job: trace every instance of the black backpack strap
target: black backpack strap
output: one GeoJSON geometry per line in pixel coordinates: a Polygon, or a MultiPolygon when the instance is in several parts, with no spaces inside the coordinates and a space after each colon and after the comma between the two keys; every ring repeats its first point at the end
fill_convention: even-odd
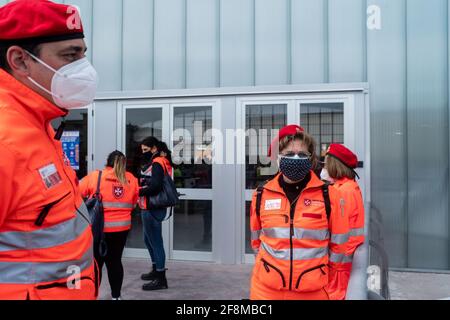
{"type": "Polygon", "coordinates": [[[255,208],[257,217],[259,217],[260,216],[262,196],[263,194],[264,188],[267,182],[265,182],[258,187],[256,191],[257,192],[255,208]]]}
{"type": "Polygon", "coordinates": [[[322,187],[322,189],[324,200],[326,210],[327,218],[329,221],[331,214],[331,204],[329,192],[329,183],[325,183],[322,187]]]}
{"type": "Polygon", "coordinates": [[[100,187],[101,183],[102,171],[99,171],[97,184],[96,193],[98,195],[100,195],[100,187]]]}

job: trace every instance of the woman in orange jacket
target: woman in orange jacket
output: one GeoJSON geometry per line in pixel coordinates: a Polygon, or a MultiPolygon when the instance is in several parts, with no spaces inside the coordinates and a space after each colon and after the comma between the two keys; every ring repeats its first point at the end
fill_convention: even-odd
{"type": "Polygon", "coordinates": [[[141,212],[143,227],[144,241],[150,255],[152,262],[152,270],[148,273],[142,274],[141,279],[149,282],[144,284],[142,288],[145,291],[161,290],[168,289],[168,285],[166,275],[166,252],[165,254],[162,232],[162,222],[166,219],[167,212],[167,208],[152,208],[149,203],[150,197],[154,197],[163,191],[164,175],[172,176],[173,164],[170,151],[165,143],[157,140],[155,137],[149,137],[144,140],[141,145],[144,163],[141,171],[140,182],[141,188],[139,192],[139,204],[141,212]]]}
{"type": "MultiPolygon", "coordinates": [[[[121,259],[123,251],[125,247],[128,234],[131,228],[131,213],[137,204],[139,191],[138,180],[130,173],[126,171],[126,158],[124,154],[116,150],[108,156],[106,168],[102,172],[100,184],[100,192],[103,201],[105,224],[104,230],[107,247],[107,252],[105,257],[101,257],[96,251],[95,256],[99,269],[101,282],[101,271],[104,263],[106,264],[111,291],[113,300],[120,300],[124,273],[121,259]]],[[[96,191],[100,171],[96,171],[84,178],[80,183],[80,189],[81,193],[84,198],[90,198],[96,191]]]]}
{"type": "MultiPolygon", "coordinates": [[[[332,144],[329,149],[325,161],[325,167],[322,172],[321,178],[332,183],[340,192],[345,201],[349,219],[349,225],[350,231],[347,249],[347,255],[353,255],[358,246],[364,243],[365,239],[364,234],[364,227],[365,223],[364,212],[364,204],[361,191],[356,181],[357,173],[354,171],[357,167],[358,161],[357,157],[354,153],[344,146],[339,144],[332,144]]],[[[342,288],[346,288],[348,284],[352,265],[348,262],[345,266],[342,288]]],[[[340,291],[338,299],[344,299],[347,291],[340,291]]]]}
{"type": "Polygon", "coordinates": [[[335,299],[334,293],[340,290],[341,266],[352,258],[345,254],[348,234],[348,218],[344,209],[344,202],[338,190],[325,184],[313,172],[317,162],[314,139],[300,127],[294,125],[283,128],[269,151],[269,156],[279,150],[278,158],[280,173],[264,185],[259,187],[254,194],[251,206],[251,220],[252,246],[257,254],[251,282],[250,299],[255,300],[322,300],[335,299]]]}

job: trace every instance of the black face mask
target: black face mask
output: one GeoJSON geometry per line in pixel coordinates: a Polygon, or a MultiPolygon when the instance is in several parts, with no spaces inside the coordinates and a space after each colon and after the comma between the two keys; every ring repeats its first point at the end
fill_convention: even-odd
{"type": "Polygon", "coordinates": [[[143,153],[142,158],[143,159],[145,163],[147,163],[151,162],[152,158],[153,160],[154,153],[150,152],[145,152],[147,153],[143,153]]]}
{"type": "Polygon", "coordinates": [[[294,157],[281,157],[279,167],[280,165],[280,170],[283,175],[289,179],[294,182],[302,181],[312,169],[312,162],[307,158],[301,158],[296,156],[294,157]]]}

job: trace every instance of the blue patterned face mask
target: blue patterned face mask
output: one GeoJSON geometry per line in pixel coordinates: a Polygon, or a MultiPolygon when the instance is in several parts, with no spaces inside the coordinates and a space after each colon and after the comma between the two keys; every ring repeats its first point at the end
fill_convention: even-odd
{"type": "Polygon", "coordinates": [[[283,175],[290,180],[294,182],[298,182],[303,180],[308,174],[312,168],[312,163],[309,157],[296,155],[294,156],[280,156],[279,164],[280,170],[283,175]]]}

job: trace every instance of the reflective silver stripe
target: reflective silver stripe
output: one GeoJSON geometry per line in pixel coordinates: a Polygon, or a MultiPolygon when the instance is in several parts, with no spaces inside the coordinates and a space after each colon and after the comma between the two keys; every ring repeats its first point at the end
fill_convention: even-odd
{"type": "Polygon", "coordinates": [[[120,227],[126,227],[131,226],[131,221],[120,221],[116,222],[105,222],[104,226],[107,228],[120,227]]]}
{"type": "Polygon", "coordinates": [[[103,202],[104,209],[105,208],[116,208],[129,209],[133,209],[135,205],[131,203],[112,202],[111,202],[103,202]]]}
{"type": "Polygon", "coordinates": [[[289,239],[290,237],[290,228],[267,228],[262,230],[262,234],[267,237],[277,239],[289,239]]]}
{"type": "Polygon", "coordinates": [[[85,232],[89,225],[85,218],[78,213],[75,218],[51,227],[30,232],[18,232],[14,231],[10,232],[0,232],[0,252],[19,250],[44,249],[62,245],[70,242],[76,240],[79,236],[85,232]]]}
{"type": "Polygon", "coordinates": [[[60,281],[74,275],[73,270],[79,269],[81,272],[89,268],[93,262],[93,256],[92,245],[80,260],[67,261],[61,262],[38,262],[0,262],[0,284],[30,284],[43,283],[55,281],[60,281]]]}
{"type": "MultiPolygon", "coordinates": [[[[318,248],[293,248],[293,260],[306,260],[325,257],[328,253],[328,247],[322,247],[318,248]]],[[[290,249],[282,249],[276,250],[266,244],[266,243],[262,242],[262,246],[265,251],[273,257],[280,260],[290,260],[290,249]]]]}
{"type": "Polygon", "coordinates": [[[256,230],[258,231],[251,231],[251,239],[252,241],[257,240],[260,238],[261,230],[256,230]]]}
{"type": "Polygon", "coordinates": [[[350,234],[350,236],[355,236],[353,237],[360,236],[366,235],[365,234],[365,229],[363,228],[353,228],[355,229],[351,229],[350,234]]]}
{"type": "Polygon", "coordinates": [[[338,254],[331,252],[330,255],[330,261],[336,263],[348,263],[353,261],[353,255],[349,256],[348,256],[344,254],[338,254]]]}
{"type": "Polygon", "coordinates": [[[344,243],[348,242],[350,235],[351,234],[347,233],[345,234],[332,234],[331,237],[331,242],[338,245],[342,244],[346,244],[344,243]]]}
{"type": "MultiPolygon", "coordinates": [[[[322,240],[328,240],[330,236],[329,229],[322,229],[314,230],[310,229],[294,228],[294,238],[299,239],[322,240]]],[[[290,228],[267,228],[263,230],[263,234],[269,238],[280,239],[290,239],[290,228]]]]}
{"type": "Polygon", "coordinates": [[[89,212],[86,205],[84,201],[83,201],[81,205],[77,210],[78,214],[80,214],[89,224],[93,223],[91,221],[89,212]]]}

